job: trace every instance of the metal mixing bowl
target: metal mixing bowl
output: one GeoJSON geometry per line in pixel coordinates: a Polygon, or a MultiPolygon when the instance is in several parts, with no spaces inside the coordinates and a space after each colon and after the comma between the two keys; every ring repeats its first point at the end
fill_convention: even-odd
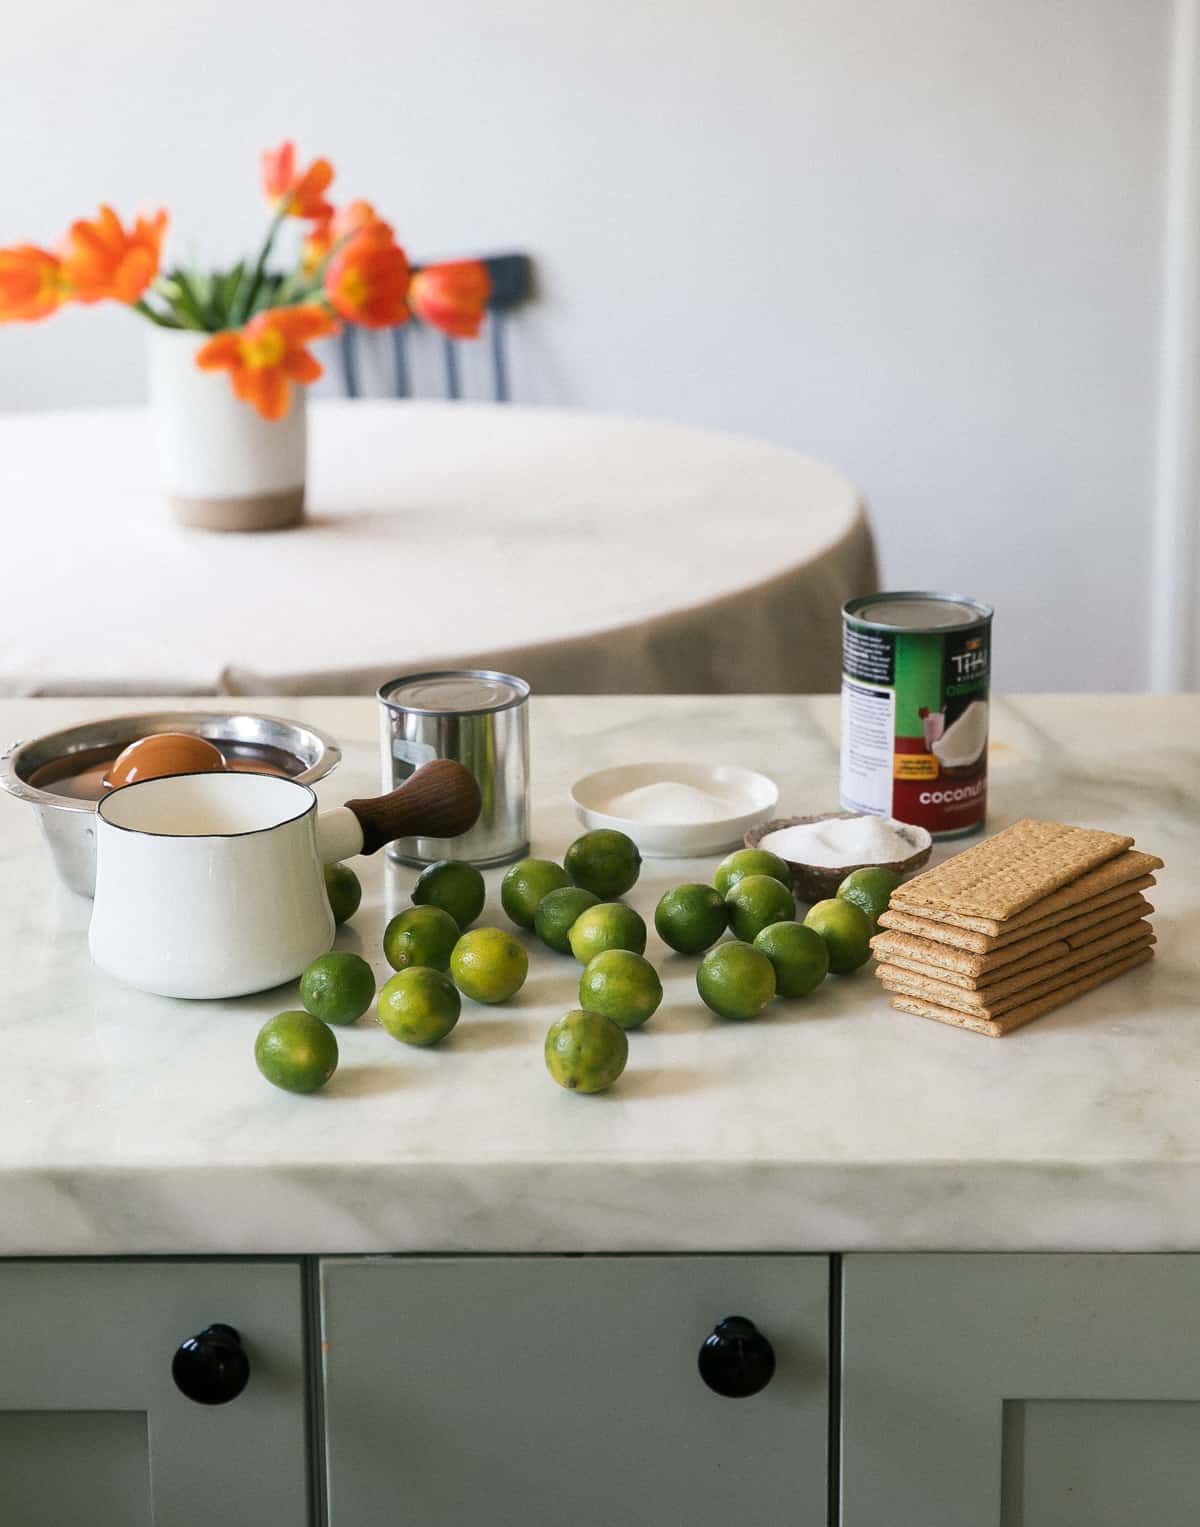
{"type": "Polygon", "coordinates": [[[70,758],[83,765],[113,756],[132,742],[160,732],[185,732],[219,743],[236,744],[239,752],[252,754],[256,748],[289,758],[297,767],[287,772],[300,783],[311,784],[331,773],[341,759],[341,750],[330,737],[312,727],[276,717],[242,712],[183,711],[139,714],[109,718],[53,732],[27,742],[17,742],[0,756],[0,787],[34,807],[61,880],[72,890],[91,898],[95,890],[95,802],[65,795],[29,783],[46,766],[70,758]]]}

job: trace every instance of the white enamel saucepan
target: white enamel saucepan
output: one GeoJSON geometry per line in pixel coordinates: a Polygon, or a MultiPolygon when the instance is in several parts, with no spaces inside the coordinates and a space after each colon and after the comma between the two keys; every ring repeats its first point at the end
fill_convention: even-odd
{"type": "Polygon", "coordinates": [[[89,945],[94,963],[128,985],[157,994],[185,998],[222,998],[262,991],[297,977],[312,960],[332,947],[335,926],[324,886],[323,866],[410,836],[449,838],[465,833],[477,820],[481,802],[478,784],[467,770],[451,760],[435,760],[420,768],[397,790],[376,799],[356,800],[319,815],[313,790],[288,778],[238,772],[211,772],[158,777],[116,789],[99,803],[96,813],[97,872],[89,945]]]}

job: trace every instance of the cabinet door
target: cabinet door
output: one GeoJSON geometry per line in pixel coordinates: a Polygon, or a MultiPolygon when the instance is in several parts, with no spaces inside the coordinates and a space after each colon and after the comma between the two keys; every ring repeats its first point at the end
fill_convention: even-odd
{"type": "Polygon", "coordinates": [[[8,1262],[0,1271],[0,1521],[26,1527],[292,1527],[308,1520],[301,1282],[299,1264],[8,1262]],[[249,1380],[236,1400],[204,1405],[184,1396],[172,1379],[172,1360],[180,1343],[218,1322],[236,1329],[249,1362],[249,1380]]]}
{"type": "Polygon", "coordinates": [[[867,1255],[847,1257],[843,1268],[842,1527],[1129,1527],[1195,1527],[1200,1497],[1200,1257],[1168,1255],[867,1255]]]}
{"type": "Polygon", "coordinates": [[[329,1527],[466,1527],[570,1523],[572,1527],[664,1527],[818,1527],[826,1522],[828,1265],[823,1258],[783,1257],[429,1258],[326,1261],[322,1267],[329,1527]],[[707,1388],[697,1372],[697,1351],[716,1323],[729,1316],[745,1316],[771,1342],[777,1360],[773,1379],[751,1398],[725,1398],[707,1388]]]}

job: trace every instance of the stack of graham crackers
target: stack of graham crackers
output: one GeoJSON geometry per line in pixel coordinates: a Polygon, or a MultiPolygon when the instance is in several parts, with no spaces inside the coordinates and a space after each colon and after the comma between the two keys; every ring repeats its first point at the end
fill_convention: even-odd
{"type": "Polygon", "coordinates": [[[1131,837],[1025,819],[896,889],[872,942],[877,974],[897,1009],[998,1038],[1151,958],[1154,935],[1146,916],[1155,909],[1140,893],[1154,884],[1153,871],[1163,867],[1160,858],[1133,849],[1131,837]]]}

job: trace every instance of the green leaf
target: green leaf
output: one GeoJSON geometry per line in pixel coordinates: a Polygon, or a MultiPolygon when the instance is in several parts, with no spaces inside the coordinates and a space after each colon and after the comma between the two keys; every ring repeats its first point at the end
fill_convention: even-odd
{"type": "Polygon", "coordinates": [[[210,273],[203,271],[194,271],[189,274],[188,279],[206,330],[214,333],[220,326],[220,318],[217,308],[217,279],[210,273]]]}
{"type": "Polygon", "coordinates": [[[133,308],[157,326],[167,328],[178,329],[182,326],[170,315],[160,313],[151,307],[147,301],[143,298],[133,304],[133,308]]]}
{"type": "Polygon", "coordinates": [[[176,310],[186,327],[201,331],[208,331],[209,325],[205,316],[203,304],[192,284],[192,279],[182,269],[172,272],[171,277],[180,291],[175,304],[176,310]]]}
{"type": "Polygon", "coordinates": [[[245,274],[246,262],[242,259],[220,280],[220,302],[222,322],[223,326],[230,326],[241,283],[245,274]]]}

